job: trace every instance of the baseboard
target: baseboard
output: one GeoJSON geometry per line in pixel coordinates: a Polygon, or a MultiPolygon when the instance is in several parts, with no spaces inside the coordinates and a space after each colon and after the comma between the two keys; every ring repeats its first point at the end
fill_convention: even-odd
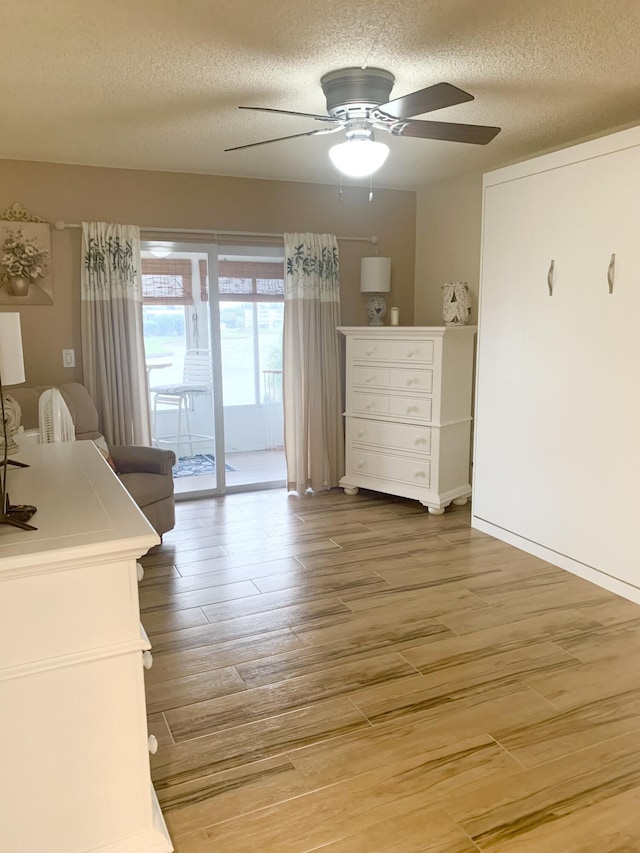
{"type": "Polygon", "coordinates": [[[471,523],[472,527],[544,560],[595,584],[600,587],[623,597],[635,603],[640,605],[640,589],[625,582],[617,579],[593,567],[575,560],[563,554],[559,553],[511,532],[476,516],[472,516],[471,523]]]}

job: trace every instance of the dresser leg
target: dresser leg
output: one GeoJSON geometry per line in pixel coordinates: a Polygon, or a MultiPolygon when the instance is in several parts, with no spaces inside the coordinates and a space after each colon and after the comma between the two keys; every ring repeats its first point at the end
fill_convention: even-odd
{"type": "Polygon", "coordinates": [[[345,494],[350,495],[357,495],[359,491],[359,488],[355,486],[343,486],[345,494]]]}
{"type": "Polygon", "coordinates": [[[444,514],[445,510],[444,506],[440,508],[428,505],[423,503],[423,504],[427,509],[430,514],[436,515],[440,515],[444,514]]]}
{"type": "Polygon", "coordinates": [[[457,506],[462,506],[466,505],[468,501],[468,497],[461,497],[453,500],[452,503],[457,506]]]}

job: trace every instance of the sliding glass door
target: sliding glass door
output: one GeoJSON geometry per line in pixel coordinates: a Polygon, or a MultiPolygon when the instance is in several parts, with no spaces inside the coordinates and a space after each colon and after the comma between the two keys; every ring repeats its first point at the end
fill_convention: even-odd
{"type": "Polygon", "coordinates": [[[283,485],[286,478],[283,447],[282,386],[283,254],[281,248],[248,246],[220,247],[213,245],[143,241],[144,328],[154,444],[174,449],[178,462],[174,471],[176,495],[190,496],[283,485]]]}

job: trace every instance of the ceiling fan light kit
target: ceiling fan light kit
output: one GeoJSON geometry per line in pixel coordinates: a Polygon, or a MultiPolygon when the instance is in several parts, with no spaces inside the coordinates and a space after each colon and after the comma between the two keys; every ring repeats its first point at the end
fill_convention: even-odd
{"type": "Polygon", "coordinates": [[[312,119],[324,125],[318,129],[233,147],[225,150],[232,151],[300,137],[345,132],[347,140],[331,148],[328,155],[339,171],[352,177],[367,177],[384,165],[389,152],[388,146],[373,139],[374,130],[387,132],[393,135],[487,145],[500,131],[499,127],[416,120],[414,116],[474,100],[472,95],[448,83],[439,83],[389,101],[395,78],[389,71],[377,68],[346,68],[327,73],[320,80],[326,98],[327,115],[321,115],[263,107],[239,107],[245,109],[296,116],[312,119]]]}
{"type": "Polygon", "coordinates": [[[329,157],[336,168],[342,173],[351,177],[363,177],[371,175],[383,165],[389,153],[389,147],[383,143],[377,142],[372,139],[349,138],[347,141],[333,146],[329,149],[329,157]]]}

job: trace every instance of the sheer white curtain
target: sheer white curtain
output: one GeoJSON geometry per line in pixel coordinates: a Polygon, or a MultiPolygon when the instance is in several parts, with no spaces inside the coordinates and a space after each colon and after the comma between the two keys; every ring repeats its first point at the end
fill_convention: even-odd
{"type": "Polygon", "coordinates": [[[299,234],[285,234],[285,292],[283,358],[283,383],[285,442],[288,488],[303,495],[308,488],[317,491],[337,486],[339,479],[344,473],[344,444],[342,416],[342,377],[339,340],[336,329],[340,322],[339,258],[336,236],[331,235],[299,234]]]}
{"type": "Polygon", "coordinates": [[[142,289],[139,227],[135,226],[96,222],[83,222],[82,227],[83,236],[82,301],[81,319],[83,368],[84,382],[98,409],[103,434],[109,444],[151,444],[148,394],[145,363],[142,314],[142,289]]]}

